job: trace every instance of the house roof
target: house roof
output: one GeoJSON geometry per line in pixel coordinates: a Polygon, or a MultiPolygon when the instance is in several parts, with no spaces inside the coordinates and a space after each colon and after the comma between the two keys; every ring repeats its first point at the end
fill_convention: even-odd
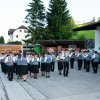
{"type": "Polygon", "coordinates": [[[40,40],[39,43],[44,46],[49,47],[55,47],[60,45],[61,46],[75,45],[77,45],[77,47],[79,47],[83,48],[85,45],[85,40],[40,40]]]}
{"type": "Polygon", "coordinates": [[[8,31],[8,35],[13,34],[13,32],[17,29],[9,29],[8,31]]]}
{"type": "Polygon", "coordinates": [[[13,34],[14,31],[18,29],[26,29],[28,28],[23,25],[21,25],[21,26],[15,29],[9,29],[8,31],[8,35],[13,34]]]}
{"type": "Polygon", "coordinates": [[[90,30],[96,30],[99,25],[100,27],[100,21],[93,23],[79,27],[73,29],[73,31],[77,31],[90,30]]]}
{"type": "Polygon", "coordinates": [[[28,28],[23,25],[21,25],[21,26],[16,29],[26,29],[28,28]]]}

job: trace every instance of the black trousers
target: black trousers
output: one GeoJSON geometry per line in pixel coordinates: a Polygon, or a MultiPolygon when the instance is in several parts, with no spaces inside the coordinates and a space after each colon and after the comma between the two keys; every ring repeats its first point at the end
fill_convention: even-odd
{"type": "Polygon", "coordinates": [[[14,79],[13,78],[13,66],[9,66],[7,65],[8,78],[10,80],[14,79]]]}
{"type": "Polygon", "coordinates": [[[3,62],[1,62],[1,67],[2,73],[3,71],[6,75],[7,71],[7,67],[5,63],[3,62]]]}
{"type": "Polygon", "coordinates": [[[58,71],[60,76],[62,74],[63,66],[63,62],[62,61],[58,61],[58,71]]]}
{"type": "Polygon", "coordinates": [[[16,69],[17,65],[18,64],[14,63],[13,70],[13,72],[17,74],[17,67],[16,69]]]}
{"type": "Polygon", "coordinates": [[[93,72],[96,73],[97,73],[98,69],[98,62],[94,62],[93,65],[93,72]]]}
{"type": "Polygon", "coordinates": [[[89,72],[90,70],[90,61],[86,61],[86,72],[89,72]]]}
{"type": "Polygon", "coordinates": [[[51,64],[51,71],[54,71],[55,67],[54,65],[54,61],[52,61],[51,64]]]}
{"type": "Polygon", "coordinates": [[[91,64],[93,68],[94,61],[92,58],[91,63],[91,64]]]}
{"type": "Polygon", "coordinates": [[[40,68],[40,61],[38,64],[38,68],[40,68]]]}
{"type": "Polygon", "coordinates": [[[82,59],[78,59],[78,70],[81,70],[82,66],[82,59]]]}
{"type": "Polygon", "coordinates": [[[86,59],[84,59],[84,69],[86,69],[86,59]]]}
{"type": "Polygon", "coordinates": [[[21,75],[21,68],[22,66],[21,65],[17,65],[16,68],[16,73],[19,78],[21,75]]]}
{"type": "Polygon", "coordinates": [[[63,70],[63,63],[58,61],[58,70],[63,70]]]}
{"type": "Polygon", "coordinates": [[[4,72],[3,66],[3,62],[1,62],[1,71],[4,72]]]}
{"type": "Polygon", "coordinates": [[[51,64],[52,63],[46,63],[46,72],[50,72],[51,64]]]}
{"type": "Polygon", "coordinates": [[[64,76],[68,76],[69,70],[69,62],[65,61],[67,62],[62,63],[64,64],[63,70],[63,74],[64,76]]]}
{"type": "Polygon", "coordinates": [[[70,61],[71,68],[73,69],[74,65],[74,58],[71,58],[70,61]]]}

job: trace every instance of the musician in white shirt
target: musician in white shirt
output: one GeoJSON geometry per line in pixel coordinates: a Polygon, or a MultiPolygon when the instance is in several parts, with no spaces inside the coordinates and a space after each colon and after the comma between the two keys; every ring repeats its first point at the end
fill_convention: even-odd
{"type": "Polygon", "coordinates": [[[58,65],[58,69],[59,75],[62,75],[63,65],[62,59],[63,60],[62,52],[59,52],[58,56],[57,57],[58,65]]]}
{"type": "Polygon", "coordinates": [[[56,55],[55,57],[54,53],[53,51],[51,55],[52,59],[51,66],[51,71],[54,72],[55,67],[55,63],[56,55]]]}
{"type": "Polygon", "coordinates": [[[45,57],[46,69],[46,78],[50,78],[50,70],[51,66],[52,58],[49,52],[48,55],[47,53],[45,57]]]}
{"type": "Polygon", "coordinates": [[[66,50],[65,55],[63,57],[63,66],[64,64],[63,69],[63,74],[65,78],[67,76],[68,78],[69,68],[69,53],[67,49],[66,50]]]}
{"type": "Polygon", "coordinates": [[[1,71],[5,73],[6,75],[7,71],[7,68],[4,62],[6,57],[6,54],[4,53],[2,53],[0,57],[1,69],[1,71]]]}
{"type": "Polygon", "coordinates": [[[75,55],[75,51],[73,49],[70,55],[70,61],[71,69],[75,68],[74,67],[74,63],[75,55]]]}
{"type": "Polygon", "coordinates": [[[34,75],[34,79],[37,79],[37,76],[39,72],[39,59],[40,61],[39,56],[40,55],[36,54],[35,55],[33,59],[33,66],[34,70],[33,71],[34,75]]]}
{"type": "Polygon", "coordinates": [[[46,68],[45,58],[45,54],[43,52],[40,57],[40,61],[41,69],[41,76],[45,76],[46,68]]]}
{"type": "Polygon", "coordinates": [[[5,63],[7,67],[8,77],[9,81],[12,81],[13,79],[13,63],[14,65],[13,57],[11,52],[9,52],[9,53],[5,59],[5,63]]]}

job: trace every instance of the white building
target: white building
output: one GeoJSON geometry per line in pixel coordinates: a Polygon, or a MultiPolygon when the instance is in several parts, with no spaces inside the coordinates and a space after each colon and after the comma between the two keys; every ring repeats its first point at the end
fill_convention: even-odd
{"type": "Polygon", "coordinates": [[[100,54],[100,21],[98,22],[96,22],[83,26],[73,29],[73,31],[78,31],[91,30],[95,30],[95,48],[94,48],[96,52],[97,50],[100,54]]]}
{"type": "Polygon", "coordinates": [[[24,45],[24,41],[22,40],[27,40],[29,37],[26,36],[30,33],[27,32],[27,28],[23,25],[21,26],[16,29],[9,29],[8,33],[9,37],[10,37],[9,42],[19,41],[23,43],[24,45]]]}

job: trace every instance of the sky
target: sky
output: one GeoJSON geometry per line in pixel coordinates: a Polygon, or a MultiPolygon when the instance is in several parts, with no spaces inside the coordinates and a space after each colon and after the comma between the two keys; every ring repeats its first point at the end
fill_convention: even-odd
{"type": "MultiPolygon", "coordinates": [[[[24,21],[26,20],[24,19],[27,14],[27,12],[25,11],[28,7],[28,4],[33,0],[0,0],[0,36],[3,36],[5,40],[6,43],[9,37],[8,34],[8,30],[11,28],[17,28],[22,25],[25,25],[24,21]]],[[[100,12],[99,14],[100,6],[100,0],[66,0],[68,4],[68,7],[67,7],[70,11],[71,16],[77,21],[75,22],[82,22],[80,23],[84,22],[89,21],[93,19],[93,17],[97,18],[100,17],[100,12]]],[[[43,0],[45,7],[48,8],[49,0],[43,0]]]]}

